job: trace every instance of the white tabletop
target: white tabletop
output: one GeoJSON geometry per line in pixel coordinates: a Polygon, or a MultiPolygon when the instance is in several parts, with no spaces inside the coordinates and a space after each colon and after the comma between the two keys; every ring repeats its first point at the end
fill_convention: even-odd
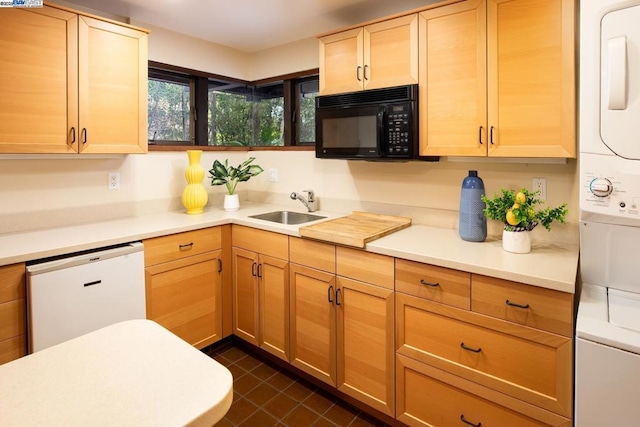
{"type": "Polygon", "coordinates": [[[4,426],[155,426],[212,425],[221,419],[228,410],[233,398],[231,372],[215,361],[151,320],[133,320],[115,324],[0,366],[0,423],[4,426]]]}

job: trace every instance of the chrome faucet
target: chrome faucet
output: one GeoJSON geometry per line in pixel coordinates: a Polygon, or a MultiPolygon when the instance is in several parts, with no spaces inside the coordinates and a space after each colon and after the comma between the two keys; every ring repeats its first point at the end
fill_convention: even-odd
{"type": "Polygon", "coordinates": [[[289,197],[294,200],[299,200],[308,210],[308,212],[316,212],[316,201],[315,196],[313,190],[304,190],[302,191],[308,193],[308,199],[302,195],[296,192],[292,192],[289,197]]]}

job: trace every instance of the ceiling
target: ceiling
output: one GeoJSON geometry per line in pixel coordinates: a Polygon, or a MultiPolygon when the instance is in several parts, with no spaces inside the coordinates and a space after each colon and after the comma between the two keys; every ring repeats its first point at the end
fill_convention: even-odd
{"type": "Polygon", "coordinates": [[[299,40],[359,23],[424,6],[435,2],[438,0],[69,0],[73,4],[120,17],[129,17],[133,23],[145,23],[213,42],[247,52],[254,52],[299,40]]]}

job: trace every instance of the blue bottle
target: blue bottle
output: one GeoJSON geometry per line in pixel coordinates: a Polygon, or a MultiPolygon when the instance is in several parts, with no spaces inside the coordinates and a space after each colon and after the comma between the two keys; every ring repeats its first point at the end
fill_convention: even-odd
{"type": "Polygon", "coordinates": [[[475,170],[470,170],[468,176],[464,179],[462,183],[459,218],[459,234],[461,238],[466,241],[477,242],[483,242],[487,236],[487,221],[483,211],[486,207],[485,203],[482,201],[481,196],[485,195],[484,183],[475,170]]]}

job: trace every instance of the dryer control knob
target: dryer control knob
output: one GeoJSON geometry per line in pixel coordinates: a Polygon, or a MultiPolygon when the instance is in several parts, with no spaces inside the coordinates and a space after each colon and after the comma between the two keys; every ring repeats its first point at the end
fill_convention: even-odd
{"type": "Polygon", "coordinates": [[[606,178],[595,178],[590,184],[590,189],[593,194],[597,197],[601,197],[603,198],[609,196],[613,190],[613,186],[611,182],[606,178]]]}

